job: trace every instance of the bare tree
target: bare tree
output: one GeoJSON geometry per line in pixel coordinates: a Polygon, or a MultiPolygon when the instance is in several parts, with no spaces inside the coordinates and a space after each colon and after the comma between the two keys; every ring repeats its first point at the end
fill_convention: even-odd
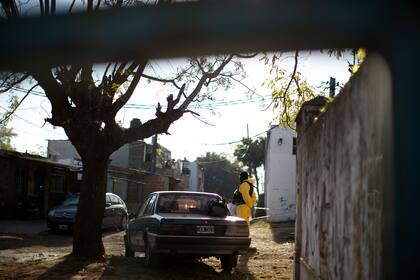
{"type": "MultiPolygon", "coordinates": [[[[28,68],[27,73],[3,73],[1,86],[4,91],[10,89],[28,78],[32,79],[45,93],[51,104],[51,117],[45,120],[53,125],[62,127],[80,155],[83,163],[83,178],[81,183],[80,200],[76,217],[73,244],[73,255],[96,258],[104,254],[101,227],[105,204],[106,174],[109,158],[112,153],[125,144],[161,133],[167,133],[171,124],[187,113],[198,114],[188,109],[188,105],[192,102],[206,98],[206,94],[200,94],[205,88],[209,94],[215,86],[229,87],[230,83],[229,78],[242,73],[242,66],[236,55],[222,55],[209,58],[191,58],[183,67],[179,67],[172,78],[147,75],[148,58],[144,57],[133,61],[112,62],[102,68],[92,64],[66,65],[56,67],[38,66],[28,68]],[[134,128],[125,128],[119,125],[114,118],[134,93],[141,78],[147,79],[168,84],[177,89],[177,94],[168,94],[165,110],[161,104],[157,104],[155,117],[134,128]]],[[[124,1],[90,1],[83,2],[88,12],[94,12],[102,6],[108,8],[119,8],[128,2],[124,1]]],[[[56,1],[39,0],[40,13],[44,16],[54,15],[56,10],[56,1]]],[[[19,17],[19,9],[14,5],[5,5],[14,1],[1,1],[6,17],[19,17]]],[[[75,1],[71,1],[69,12],[75,6],[75,1]]]]}

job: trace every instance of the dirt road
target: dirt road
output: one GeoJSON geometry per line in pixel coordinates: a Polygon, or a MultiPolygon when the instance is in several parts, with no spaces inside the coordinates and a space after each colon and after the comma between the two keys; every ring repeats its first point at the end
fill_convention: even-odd
{"type": "Polygon", "coordinates": [[[257,222],[251,226],[252,247],[256,248],[245,255],[240,256],[238,266],[233,273],[229,273],[221,271],[219,259],[213,258],[196,260],[172,259],[165,260],[164,264],[157,268],[147,268],[141,255],[135,258],[127,258],[123,256],[124,251],[122,237],[124,232],[106,231],[103,238],[106,250],[106,255],[101,261],[93,262],[74,258],[70,256],[72,236],[68,234],[56,234],[48,231],[29,237],[24,235],[10,234],[0,234],[0,279],[192,279],[196,280],[203,279],[291,279],[292,274],[293,252],[294,246],[292,236],[293,227],[289,224],[280,224],[271,226],[264,222],[257,222]]]}

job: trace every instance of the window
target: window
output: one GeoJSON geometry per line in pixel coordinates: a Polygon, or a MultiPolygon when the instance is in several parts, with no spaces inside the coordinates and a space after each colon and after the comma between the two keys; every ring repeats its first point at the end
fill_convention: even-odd
{"type": "Polygon", "coordinates": [[[209,195],[193,194],[171,193],[160,195],[157,206],[157,213],[172,213],[195,214],[208,214],[208,206],[210,201],[217,199],[217,196],[209,195]]]}
{"type": "Polygon", "coordinates": [[[65,177],[62,175],[53,175],[51,178],[51,182],[50,191],[54,193],[64,193],[64,189],[65,177]]]}
{"type": "Polygon", "coordinates": [[[297,154],[297,138],[295,137],[293,137],[293,147],[292,154],[295,155],[297,154]]]}
{"type": "Polygon", "coordinates": [[[118,198],[112,195],[110,195],[111,204],[113,205],[117,205],[120,204],[118,198]]]}
{"type": "Polygon", "coordinates": [[[138,215],[138,217],[142,216],[145,211],[146,206],[148,205],[151,198],[152,197],[148,197],[141,206],[138,211],[137,217],[138,215]]]}
{"type": "Polygon", "coordinates": [[[145,162],[151,162],[152,158],[152,154],[150,153],[146,153],[145,158],[145,162]]]}
{"type": "Polygon", "coordinates": [[[150,200],[148,205],[147,205],[146,209],[144,213],[145,216],[150,215],[152,215],[154,211],[154,208],[157,195],[153,195],[150,200]]]}
{"type": "Polygon", "coordinates": [[[28,182],[28,171],[25,169],[21,168],[17,168],[16,171],[16,181],[17,193],[21,195],[25,195],[27,194],[28,182]]]}
{"type": "Polygon", "coordinates": [[[127,194],[128,182],[124,180],[117,179],[113,179],[112,184],[112,193],[113,193],[124,199],[128,198],[127,197],[127,194]]]}

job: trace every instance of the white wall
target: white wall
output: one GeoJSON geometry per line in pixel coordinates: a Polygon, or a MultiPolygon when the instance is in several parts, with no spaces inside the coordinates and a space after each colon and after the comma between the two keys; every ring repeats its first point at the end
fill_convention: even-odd
{"type": "Polygon", "coordinates": [[[295,131],[289,128],[274,127],[268,132],[267,141],[265,167],[265,204],[269,209],[268,213],[270,222],[278,222],[282,221],[295,220],[296,214],[296,155],[293,154],[293,139],[296,135],[295,131]],[[282,139],[282,143],[279,145],[279,139],[282,139]]]}
{"type": "Polygon", "coordinates": [[[204,179],[203,172],[200,168],[197,163],[193,162],[191,162],[183,161],[183,166],[184,168],[188,168],[190,171],[188,186],[188,190],[191,191],[199,191],[199,192],[204,190],[204,179]]]}

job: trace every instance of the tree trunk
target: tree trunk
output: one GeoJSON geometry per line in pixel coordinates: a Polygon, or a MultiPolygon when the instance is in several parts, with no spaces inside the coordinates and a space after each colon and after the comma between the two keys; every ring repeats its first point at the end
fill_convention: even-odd
{"type": "Polygon", "coordinates": [[[259,176],[258,178],[257,168],[254,168],[254,172],[256,181],[256,187],[258,195],[260,194],[259,189],[259,176]]]}
{"type": "Polygon", "coordinates": [[[99,155],[101,152],[91,152],[86,155],[82,155],[83,169],[83,176],[81,184],[80,198],[75,224],[73,240],[73,255],[78,256],[82,256],[94,259],[98,258],[104,254],[104,248],[102,240],[102,222],[105,206],[106,180],[106,175],[108,163],[108,157],[99,155]]]}

